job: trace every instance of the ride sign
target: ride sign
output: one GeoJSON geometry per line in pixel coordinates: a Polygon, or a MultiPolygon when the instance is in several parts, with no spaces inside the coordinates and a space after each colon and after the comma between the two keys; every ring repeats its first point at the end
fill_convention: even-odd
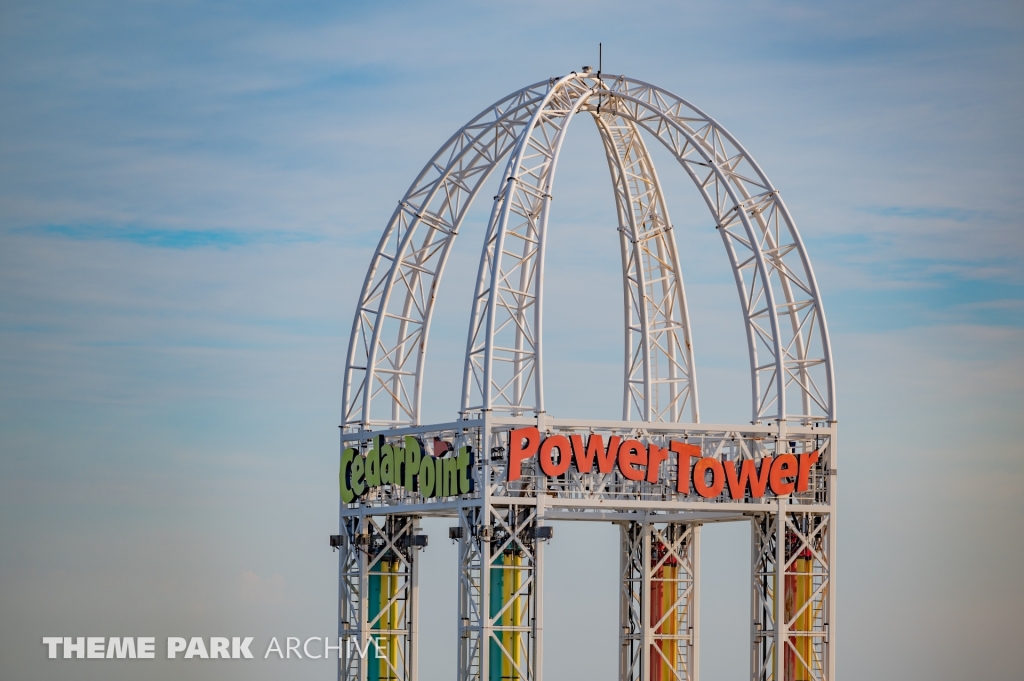
{"type": "Polygon", "coordinates": [[[509,451],[508,482],[522,478],[522,463],[537,456],[541,472],[547,477],[561,477],[572,465],[579,473],[591,473],[596,465],[597,473],[608,474],[617,470],[628,480],[667,484],[660,479],[663,462],[675,455],[677,462],[676,492],[690,495],[691,489],[704,498],[718,498],[727,487],[730,499],[741,500],[749,493],[750,498],[763,498],[768,490],[778,497],[808,490],[811,469],[819,459],[819,451],[798,454],[786,453],[773,457],[732,461],[703,456],[699,446],[670,439],[667,448],[649,442],[646,446],[638,440],[611,436],[606,444],[601,434],[591,433],[585,443],[582,434],[552,435],[542,439],[538,427],[526,427],[509,431],[509,451]]]}

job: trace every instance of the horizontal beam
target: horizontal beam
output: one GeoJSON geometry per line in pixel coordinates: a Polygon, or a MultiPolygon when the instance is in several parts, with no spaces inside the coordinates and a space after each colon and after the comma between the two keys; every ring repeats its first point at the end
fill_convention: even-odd
{"type": "MultiPolygon", "coordinates": [[[[674,513],[697,512],[730,512],[748,514],[774,513],[780,508],[779,499],[774,499],[758,502],[677,501],[662,500],[612,499],[572,499],[552,497],[541,493],[543,507],[554,509],[561,508],[594,509],[621,511],[641,510],[674,513]]],[[[788,512],[807,512],[825,514],[832,512],[832,506],[825,504],[811,504],[791,503],[785,501],[780,505],[788,512]]],[[[534,497],[490,496],[489,503],[494,506],[533,505],[534,497]]]]}
{"type": "Polygon", "coordinates": [[[674,523],[703,523],[749,521],[749,515],[734,513],[699,512],[683,513],[641,513],[621,511],[594,511],[576,512],[566,509],[548,509],[540,518],[546,521],[580,521],[603,522],[674,523]]]}
{"type": "MultiPolygon", "coordinates": [[[[747,520],[750,515],[778,512],[780,505],[777,500],[752,503],[729,502],[616,500],[586,499],[561,499],[541,494],[539,503],[537,496],[522,497],[492,496],[489,500],[491,506],[496,508],[534,506],[544,507],[540,517],[553,520],[599,521],[604,513],[608,522],[625,521],[642,521],[648,517],[654,522],[706,522],[747,520]]],[[[381,506],[355,505],[341,510],[341,517],[395,516],[410,515],[426,517],[456,517],[460,508],[480,507],[483,502],[480,497],[427,503],[381,506]]],[[[787,513],[811,513],[827,515],[835,512],[831,505],[790,503],[786,502],[781,505],[787,513]]]]}
{"type": "Polygon", "coordinates": [[[485,422],[481,419],[473,419],[471,420],[461,420],[444,423],[416,426],[393,427],[374,430],[370,429],[362,429],[358,431],[342,432],[341,437],[342,443],[366,440],[379,435],[387,437],[396,437],[456,430],[479,428],[484,426],[485,422]]]}
{"type": "Polygon", "coordinates": [[[565,419],[543,416],[536,418],[499,416],[494,414],[490,419],[492,431],[512,427],[538,426],[542,430],[584,430],[588,429],[603,430],[629,430],[638,429],[651,434],[711,434],[725,432],[735,432],[754,435],[775,435],[779,433],[797,435],[809,435],[832,434],[835,429],[836,422],[822,422],[822,426],[784,423],[754,424],[729,424],[683,423],[605,420],[565,419]]]}

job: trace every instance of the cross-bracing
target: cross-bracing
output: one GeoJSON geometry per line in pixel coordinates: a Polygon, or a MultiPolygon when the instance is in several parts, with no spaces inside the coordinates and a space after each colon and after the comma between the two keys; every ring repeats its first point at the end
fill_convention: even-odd
{"type": "MultiPolygon", "coordinates": [[[[539,680],[543,657],[543,549],[553,520],[617,522],[621,527],[620,680],[663,681],[699,678],[699,535],[704,523],[744,521],[751,524],[751,678],[757,681],[833,680],[836,429],[831,355],[820,297],[803,244],[781,197],[756,163],[719,124],[675,95],[637,80],[584,72],[532,85],[494,104],[457,132],[426,166],[397,208],[370,265],[354,321],[345,376],[342,446],[359,471],[384,455],[394,470],[341,509],[340,634],[365,646],[370,637],[382,644],[382,658],[344,658],[338,678],[406,680],[417,676],[417,521],[424,516],[450,517],[459,547],[458,679],[539,680]],[[622,422],[567,420],[551,418],[544,410],[542,337],[544,253],[555,169],[568,123],[582,111],[597,123],[607,156],[618,213],[626,342],[622,422]],[[747,334],[751,379],[751,425],[700,425],[694,361],[680,259],[662,191],[641,131],[660,141],[683,166],[704,197],[733,269],[747,334]],[[448,254],[470,204],[500,161],[507,156],[484,240],[467,344],[460,419],[448,424],[420,425],[423,368],[433,303],[448,254]],[[695,448],[702,490],[672,482],[690,475],[690,455],[665,455],[641,481],[626,468],[584,471],[575,458],[552,476],[536,455],[519,461],[514,433],[531,426],[544,436],[636,443],[632,451],[668,451],[673,443],[695,448]],[[788,456],[808,462],[801,489],[735,484],[709,492],[705,483],[732,472],[764,473],[788,456]],[[409,485],[414,455],[432,458],[437,448],[439,473],[429,486],[409,485]],[[472,451],[472,491],[440,480],[455,471],[453,453],[472,451]]],[[[350,484],[354,466],[342,465],[342,485],[350,484]]],[[[564,447],[548,460],[573,458],[564,447]]]]}

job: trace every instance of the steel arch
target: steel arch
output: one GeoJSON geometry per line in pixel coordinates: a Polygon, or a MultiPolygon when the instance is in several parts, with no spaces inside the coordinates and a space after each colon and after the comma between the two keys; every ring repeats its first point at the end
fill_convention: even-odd
{"type": "Polygon", "coordinates": [[[701,191],[721,234],[737,281],[746,324],[751,365],[754,423],[769,420],[809,422],[836,420],[834,380],[831,349],[825,317],[813,270],[796,226],[779,193],[754,160],[731,134],[706,114],[670,92],[638,80],[611,76],[604,107],[633,121],[656,137],[679,161],[701,191]],[[787,410],[787,393],[797,395],[801,412],[787,410]],[[771,362],[758,363],[759,348],[768,354],[771,362]],[[790,323],[788,329],[779,323],[780,315],[790,323]],[[737,248],[747,256],[740,260],[737,248]],[[763,388],[761,375],[768,376],[763,388]]]}
{"type": "Polygon", "coordinates": [[[517,91],[486,109],[455,133],[424,167],[395,210],[376,249],[363,284],[353,322],[344,377],[342,426],[347,428],[418,423],[424,356],[436,289],[454,237],[474,197],[498,162],[517,141],[519,131],[532,114],[534,105],[543,98],[551,84],[547,80],[517,91]],[[374,396],[385,394],[387,411],[383,416],[372,410],[374,396]],[[428,228],[417,244],[413,242],[418,229],[425,222],[428,228]]]}
{"type": "Polygon", "coordinates": [[[506,411],[518,416],[527,411],[544,412],[542,343],[544,250],[554,170],[568,124],[594,88],[584,80],[568,75],[557,82],[537,108],[508,162],[502,183],[497,194],[482,252],[471,315],[464,373],[462,413],[474,411],[506,411]]]}
{"type": "Polygon", "coordinates": [[[630,420],[634,410],[642,421],[681,421],[688,402],[691,422],[700,422],[689,318],[678,252],[660,183],[648,151],[634,123],[615,115],[598,113],[594,116],[604,145],[616,198],[623,269],[625,328],[625,361],[623,419],[630,420]]]}
{"type": "Polygon", "coordinates": [[[539,180],[552,178],[562,134],[571,115],[599,102],[606,112],[649,131],[676,156],[702,193],[719,230],[732,266],[744,314],[751,368],[752,420],[835,421],[835,407],[832,365],[827,328],[813,272],[793,220],[773,185],[735,139],[710,117],[669,92],[627,77],[574,74],[524,88],[487,109],[451,138],[424,169],[393,216],[371,263],[354,320],[345,377],[343,426],[350,428],[418,423],[424,356],[434,296],[448,253],[470,202],[502,156],[516,148],[494,206],[484,250],[467,355],[468,369],[464,382],[464,407],[493,408],[495,349],[511,366],[510,379],[496,386],[510,411],[543,410],[540,310],[544,240],[532,238],[541,235],[551,197],[539,180]],[[501,264],[510,213],[519,213],[524,221],[510,229],[522,242],[517,264],[504,273],[501,264]],[[498,300],[497,280],[507,284],[514,273],[535,290],[507,287],[519,299],[514,308],[498,300]],[[376,417],[371,403],[381,392],[391,408],[386,418],[376,417]],[[513,336],[510,347],[493,345],[495,329],[513,336]],[[425,221],[429,229],[417,247],[411,246],[416,230],[425,221]],[[474,380],[480,389],[480,405],[473,405],[468,396],[474,380]],[[786,409],[789,392],[801,406],[797,412],[786,409]],[[534,381],[534,405],[525,404],[530,380],[534,381]],[[524,311],[533,306],[534,327],[530,328],[524,311]],[[495,311],[509,313],[496,327],[495,311]],[[397,287],[402,306],[392,304],[397,287]],[[525,187],[524,178],[535,180],[532,190],[525,187]],[[486,269],[489,258],[500,263],[486,269]]]}

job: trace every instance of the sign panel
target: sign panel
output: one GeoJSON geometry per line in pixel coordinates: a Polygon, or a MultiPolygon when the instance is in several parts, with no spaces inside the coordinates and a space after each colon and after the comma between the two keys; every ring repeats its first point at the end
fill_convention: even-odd
{"type": "Polygon", "coordinates": [[[700,446],[670,439],[667,447],[612,435],[606,443],[601,433],[590,433],[585,442],[581,434],[557,434],[542,438],[538,427],[527,427],[509,431],[508,482],[520,479],[523,461],[537,457],[543,475],[552,478],[566,474],[572,466],[580,473],[612,473],[617,469],[626,480],[668,484],[672,481],[661,480],[662,462],[673,456],[677,459],[676,492],[690,495],[691,489],[704,498],[718,498],[726,488],[732,500],[743,499],[749,493],[750,498],[762,498],[769,489],[777,497],[808,490],[811,469],[819,459],[819,451],[798,454],[786,453],[754,460],[733,461],[703,456],[700,446]]]}
{"type": "MultiPolygon", "coordinates": [[[[528,477],[546,477],[550,484],[581,475],[609,476],[626,482],[646,482],[683,496],[697,495],[705,499],[754,500],[770,495],[783,496],[805,492],[812,486],[813,472],[820,460],[820,452],[777,452],[757,458],[732,459],[720,456],[704,456],[700,445],[667,437],[660,440],[594,432],[544,434],[535,425],[501,431],[508,448],[498,447],[499,476],[504,484],[525,482],[524,469],[529,468],[528,477]]],[[[428,444],[411,434],[389,444],[383,435],[375,435],[364,454],[355,447],[347,447],[340,458],[339,487],[342,501],[349,504],[364,497],[372,490],[385,487],[411,500],[409,493],[423,501],[470,495],[476,491],[476,454],[470,444],[456,448],[448,441],[435,437],[428,444]]]]}
{"type": "Polygon", "coordinates": [[[353,447],[346,448],[342,454],[339,475],[339,487],[343,503],[351,503],[371,489],[384,485],[391,485],[419,492],[424,499],[455,496],[472,493],[475,487],[473,477],[470,473],[474,462],[473,452],[471,446],[462,446],[456,454],[449,443],[441,441],[446,447],[434,447],[432,453],[424,453],[424,447],[420,440],[411,436],[405,436],[403,445],[386,443],[383,436],[375,436],[369,451],[363,456],[353,447]],[[454,455],[445,457],[450,451],[454,455]]]}

